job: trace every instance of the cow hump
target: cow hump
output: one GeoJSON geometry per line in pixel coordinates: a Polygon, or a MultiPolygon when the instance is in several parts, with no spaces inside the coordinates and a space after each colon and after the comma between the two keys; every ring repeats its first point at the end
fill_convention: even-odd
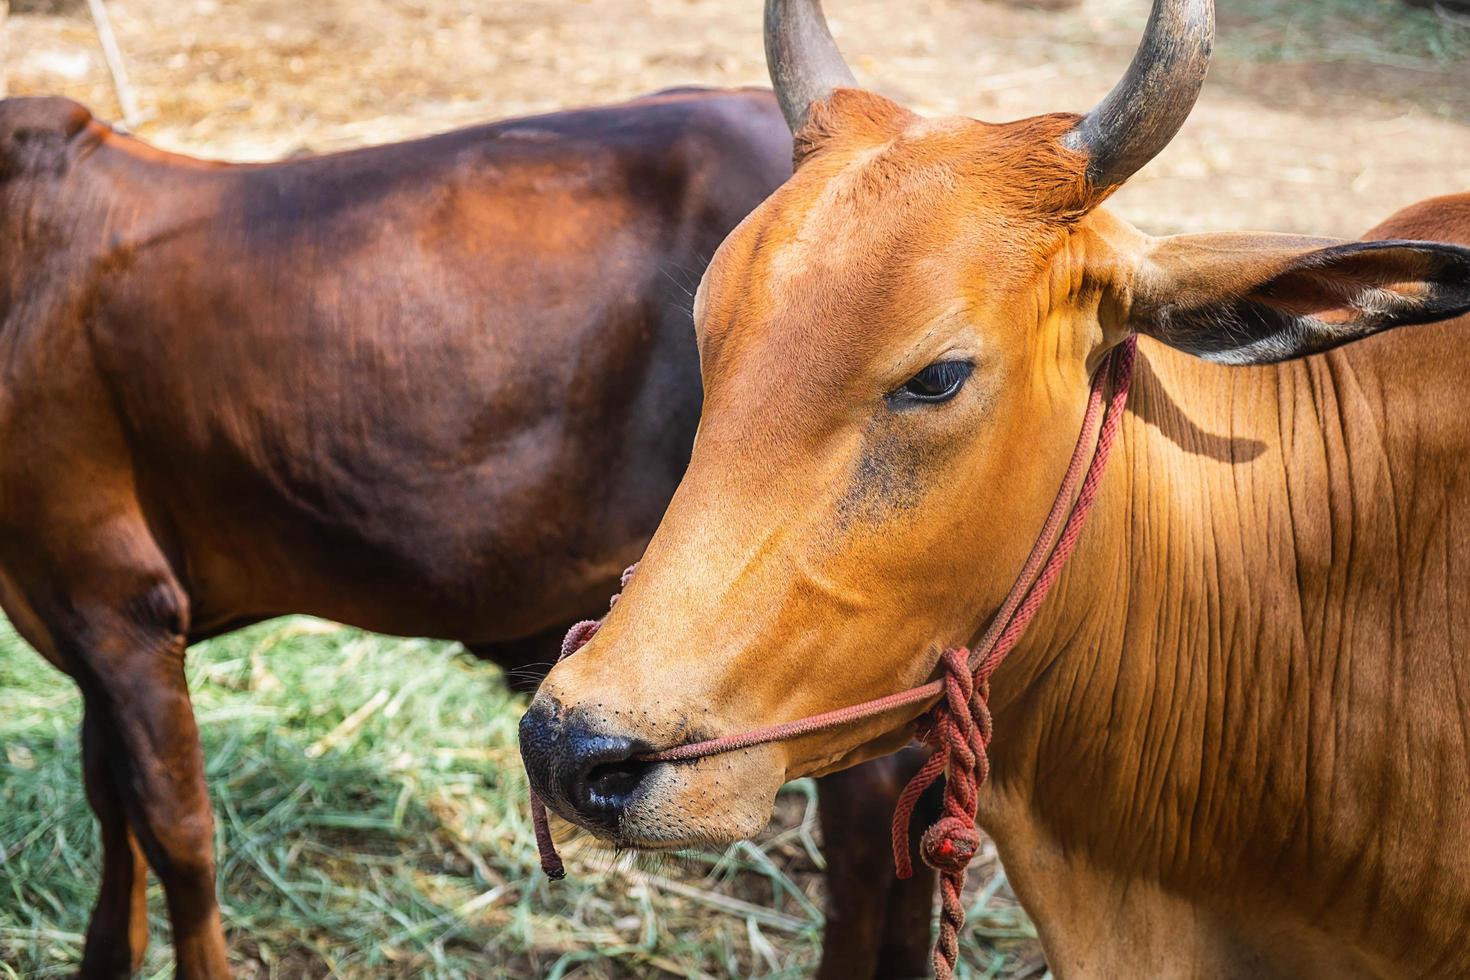
{"type": "Polygon", "coordinates": [[[36,172],[57,172],[64,168],[67,157],[66,150],[72,139],[86,127],[93,117],[85,107],[72,100],[61,97],[18,97],[0,100],[0,179],[36,172]]]}

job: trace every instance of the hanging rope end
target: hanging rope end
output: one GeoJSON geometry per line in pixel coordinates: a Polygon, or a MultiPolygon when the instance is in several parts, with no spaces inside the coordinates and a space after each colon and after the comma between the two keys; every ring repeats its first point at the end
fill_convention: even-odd
{"type": "Polygon", "coordinates": [[[557,850],[550,830],[548,813],[543,802],[537,793],[533,789],[529,794],[533,828],[542,870],[551,881],[559,881],[566,877],[565,866],[557,850]]]}

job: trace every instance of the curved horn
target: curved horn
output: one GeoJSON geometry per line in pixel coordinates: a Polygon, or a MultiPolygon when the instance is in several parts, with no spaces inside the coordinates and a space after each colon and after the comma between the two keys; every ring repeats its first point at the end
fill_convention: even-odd
{"type": "Polygon", "coordinates": [[[764,11],[765,48],[769,71],[780,107],[793,133],[801,129],[808,117],[812,105],[829,97],[836,87],[856,87],[856,81],[833,40],[821,8],[821,0],[766,0],[764,11]]]}
{"type": "Polygon", "coordinates": [[[1208,69],[1214,37],[1214,0],[1154,0],[1144,37],[1124,77],[1103,100],[1078,122],[1065,141],[1069,147],[1089,155],[1088,176],[1095,186],[1108,187],[1120,185],[1152,159],[1170,142],[1187,118],[1196,101],[1208,69]]]}

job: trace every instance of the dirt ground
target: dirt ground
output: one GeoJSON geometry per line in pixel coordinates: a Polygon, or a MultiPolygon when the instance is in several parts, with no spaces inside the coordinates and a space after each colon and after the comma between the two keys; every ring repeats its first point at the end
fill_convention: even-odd
{"type": "MultiPolygon", "coordinates": [[[[612,100],[675,84],[764,84],[757,0],[190,0],[111,0],[108,4],[142,113],[137,132],[162,146],[204,155],[254,160],[408,137],[485,119],[612,100]]],[[[1219,56],[1199,107],[1175,143],[1116,198],[1117,209],[1150,231],[1256,228],[1348,236],[1422,196],[1470,189],[1470,27],[1405,8],[1398,0],[1221,0],[1219,56]]],[[[1147,11],[1143,0],[1086,0],[1064,13],[980,0],[829,0],[829,15],[860,80],[923,111],[998,119],[1092,105],[1121,74],[1147,11]]],[[[83,1],[12,0],[7,77],[11,94],[62,92],[115,119],[120,111],[83,1]]]]}
{"type": "MultiPolygon", "coordinates": [[[[209,157],[259,160],[411,137],[483,120],[619,99],[667,86],[765,84],[758,0],[108,0],[109,9],[141,112],[135,132],[162,147],[209,157]]],[[[1410,11],[1397,0],[1220,0],[1220,44],[1215,68],[1194,116],[1171,147],[1114,199],[1114,208],[1150,232],[1258,229],[1354,236],[1404,205],[1431,195],[1470,190],[1470,27],[1445,15],[1410,11]]],[[[1051,110],[1082,110],[1100,98],[1119,76],[1136,43],[1148,5],[1142,0],[1086,0],[1063,12],[987,0],[827,0],[828,14],[861,82],[928,113],[962,113],[995,121],[1051,110]]],[[[11,0],[0,73],[11,94],[64,94],[84,102],[104,118],[119,119],[121,110],[84,0],[11,0]]],[[[1033,950],[1015,976],[1044,970],[1033,950]]]]}

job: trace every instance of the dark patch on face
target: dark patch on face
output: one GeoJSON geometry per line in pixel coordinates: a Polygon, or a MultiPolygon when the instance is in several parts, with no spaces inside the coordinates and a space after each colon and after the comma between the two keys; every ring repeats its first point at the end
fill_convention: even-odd
{"type": "Polygon", "coordinates": [[[922,498],[924,474],[933,454],[932,449],[919,440],[894,431],[878,422],[871,427],[865,437],[861,454],[852,472],[848,486],[837,508],[838,529],[844,531],[859,523],[876,523],[897,513],[915,508],[922,498]]]}

